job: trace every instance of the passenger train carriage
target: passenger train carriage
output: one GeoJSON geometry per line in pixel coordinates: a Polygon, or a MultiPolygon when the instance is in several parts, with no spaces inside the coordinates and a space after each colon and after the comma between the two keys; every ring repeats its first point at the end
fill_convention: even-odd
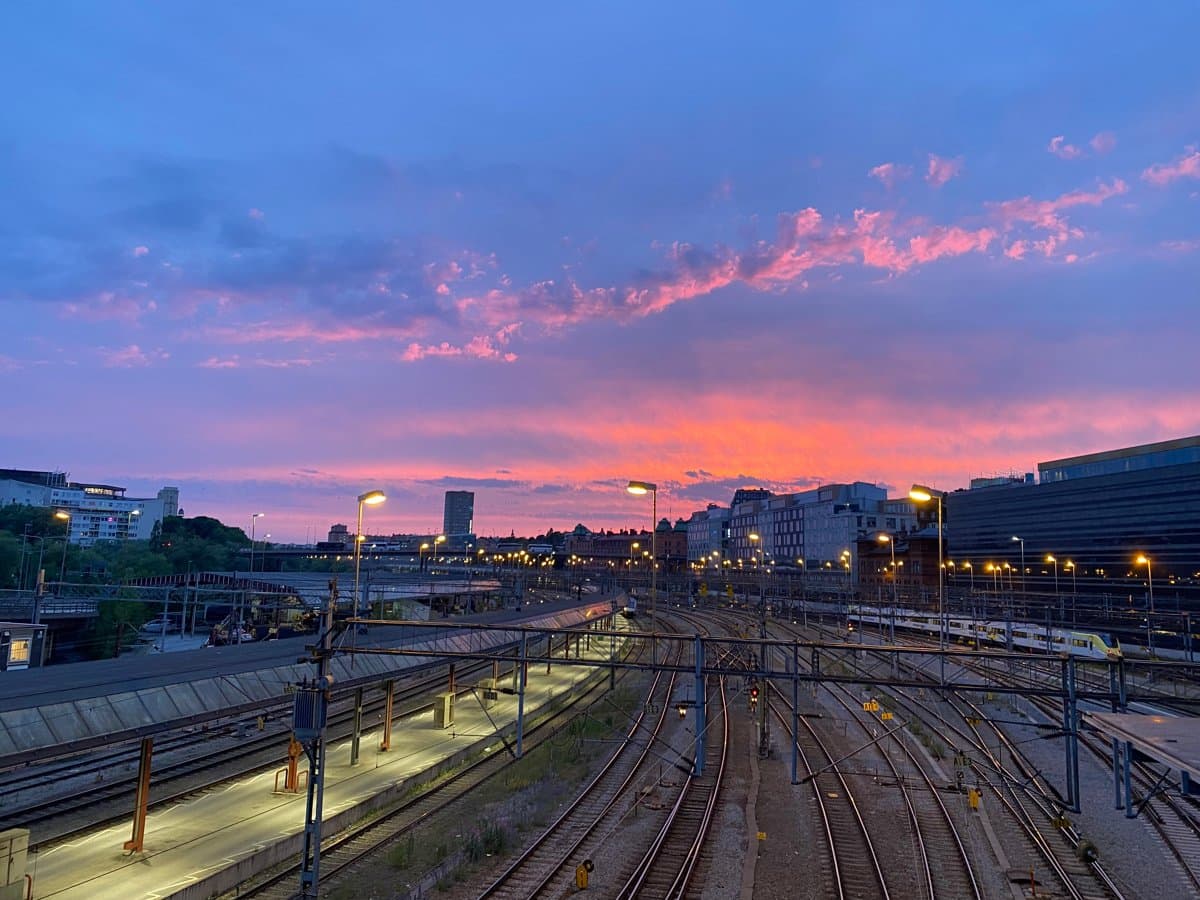
{"type": "MultiPolygon", "coordinates": [[[[1121,657],[1119,642],[1109,634],[1050,627],[1025,622],[979,621],[957,614],[947,613],[947,632],[951,639],[963,638],[977,642],[979,646],[992,645],[998,648],[1021,648],[1101,660],[1121,657]]],[[[904,609],[894,610],[851,606],[848,618],[852,622],[886,628],[892,625],[896,628],[937,635],[938,631],[938,615],[904,609]]]]}

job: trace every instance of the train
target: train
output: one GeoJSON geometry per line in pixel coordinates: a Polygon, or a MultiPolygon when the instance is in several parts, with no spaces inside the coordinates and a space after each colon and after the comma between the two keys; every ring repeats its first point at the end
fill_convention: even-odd
{"type": "Polygon", "coordinates": [[[637,598],[633,596],[627,597],[625,606],[622,612],[625,617],[630,618],[636,617],[638,613],[638,603],[637,598]]]}
{"type": "MultiPolygon", "coordinates": [[[[1022,648],[1098,660],[1113,660],[1121,657],[1122,653],[1118,640],[1110,634],[1050,627],[1024,622],[978,621],[949,612],[946,616],[947,633],[951,639],[967,639],[981,646],[988,644],[1001,648],[1022,648]]],[[[938,614],[904,609],[873,608],[851,606],[848,615],[849,622],[886,628],[890,627],[933,634],[938,634],[938,614]]]]}

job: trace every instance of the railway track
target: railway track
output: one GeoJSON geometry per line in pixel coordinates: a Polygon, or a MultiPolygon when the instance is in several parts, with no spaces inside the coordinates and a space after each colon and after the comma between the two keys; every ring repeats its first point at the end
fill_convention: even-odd
{"type": "MultiPolygon", "coordinates": [[[[354,866],[390,846],[439,814],[455,808],[476,789],[505,772],[511,762],[511,749],[506,742],[503,747],[463,767],[449,777],[423,787],[412,797],[371,819],[364,821],[322,841],[320,862],[321,886],[326,890],[351,873],[354,866]]],[[[586,692],[574,696],[568,704],[547,718],[528,727],[524,733],[526,753],[561,734],[588,704],[597,700],[607,692],[607,676],[599,672],[586,692]]],[[[263,900],[289,900],[296,897],[297,859],[291,864],[248,879],[226,898],[259,898],[263,900]]],[[[639,643],[634,649],[640,659],[643,649],[639,643]]],[[[623,673],[617,676],[619,683],[629,676],[623,673]]]]}
{"type": "Polygon", "coordinates": [[[693,772],[688,775],[666,820],[632,874],[617,894],[618,900],[631,900],[638,897],[679,898],[693,895],[690,890],[701,859],[702,850],[716,811],[728,757],[729,739],[729,722],[724,679],[719,679],[715,688],[709,692],[708,709],[719,714],[712,717],[705,739],[706,758],[717,758],[698,776],[693,772]],[[719,700],[715,710],[710,698],[719,700]]]}
{"type": "MultiPolygon", "coordinates": [[[[32,829],[34,849],[53,842],[70,839],[90,830],[128,820],[136,789],[138,747],[134,745],[98,757],[53,764],[47,772],[39,767],[22,777],[7,781],[8,798],[22,790],[33,791],[61,784],[66,792],[14,806],[6,802],[3,819],[8,826],[32,829]],[[117,780],[109,780],[117,770],[117,780]]],[[[181,801],[197,791],[282,765],[288,730],[275,724],[284,721],[282,714],[275,717],[271,730],[225,740],[216,746],[210,744],[202,755],[188,754],[204,736],[193,732],[169,737],[164,746],[156,741],[155,756],[159,763],[152,770],[150,810],[181,801]]],[[[431,707],[424,697],[431,689],[446,684],[446,675],[440,672],[397,690],[394,699],[396,720],[431,707]]],[[[330,741],[346,739],[352,732],[354,713],[351,698],[343,698],[329,720],[330,741]]],[[[365,715],[383,709],[384,700],[379,697],[364,704],[365,715]]]]}
{"type": "Polygon", "coordinates": [[[654,720],[647,725],[645,708],[639,713],[622,744],[572,804],[521,853],[495,881],[481,892],[480,898],[532,898],[542,896],[560,896],[571,889],[575,872],[570,860],[587,856],[581,848],[594,834],[605,835],[602,825],[622,818],[632,804],[637,802],[634,789],[648,777],[645,768],[654,744],[663,730],[676,680],[675,676],[665,677],[659,672],[650,691],[650,703],[659,710],[654,720]]]}

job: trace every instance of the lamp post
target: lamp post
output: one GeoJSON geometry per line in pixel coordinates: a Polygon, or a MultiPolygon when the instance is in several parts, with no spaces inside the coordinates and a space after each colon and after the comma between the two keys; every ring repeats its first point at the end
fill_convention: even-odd
{"type": "Polygon", "coordinates": [[[1055,593],[1057,597],[1059,593],[1058,567],[1057,558],[1051,554],[1049,554],[1045,557],[1045,561],[1053,564],[1055,593]]]}
{"type": "Polygon", "coordinates": [[[631,480],[627,486],[627,491],[632,494],[639,495],[651,494],[652,498],[651,562],[651,626],[653,630],[656,611],[657,577],[657,484],[643,481],[631,480]]]}
{"type": "Polygon", "coordinates": [[[444,535],[438,535],[434,538],[432,550],[432,555],[433,559],[436,559],[438,545],[447,541],[447,537],[444,535]]]}
{"type": "Polygon", "coordinates": [[[255,534],[256,524],[256,520],[261,517],[265,516],[264,512],[253,513],[250,519],[251,523],[251,537],[250,560],[250,573],[253,574],[254,570],[255,534]]]}
{"type": "Polygon", "coordinates": [[[892,595],[893,607],[897,606],[897,593],[896,576],[897,576],[895,555],[894,536],[884,533],[880,533],[877,538],[879,542],[888,544],[891,552],[892,588],[892,595]]]}
{"type": "Polygon", "coordinates": [[[969,576],[969,584],[970,592],[974,593],[973,574],[973,564],[969,561],[964,561],[961,565],[968,570],[969,576]]]}
{"type": "Polygon", "coordinates": [[[355,575],[353,596],[354,608],[352,616],[357,617],[361,606],[361,600],[359,594],[359,588],[361,553],[363,509],[364,505],[378,505],[386,500],[386,496],[381,490],[372,490],[359,495],[357,499],[357,520],[354,549],[355,575]]]}
{"type": "Polygon", "coordinates": [[[1064,562],[1064,569],[1070,570],[1072,575],[1072,593],[1073,595],[1077,593],[1076,580],[1076,564],[1071,560],[1069,559],[1064,562]]]}
{"type": "Polygon", "coordinates": [[[1143,564],[1147,566],[1147,571],[1149,598],[1149,610],[1152,615],[1155,611],[1153,593],[1152,574],[1151,559],[1144,555],[1139,555],[1135,561],[1138,564],[1143,564]]]}
{"type": "Polygon", "coordinates": [[[63,547],[62,559],[60,567],[59,592],[59,596],[61,596],[61,585],[65,578],[65,564],[67,552],[67,545],[69,544],[70,524],[71,515],[65,511],[59,510],[54,513],[56,519],[62,520],[66,522],[66,532],[63,538],[64,542],[63,547]]]}
{"type": "Polygon", "coordinates": [[[1015,535],[1010,540],[1020,543],[1021,582],[1022,586],[1022,593],[1026,594],[1025,569],[1025,542],[1023,538],[1015,535]]]}
{"type": "MultiPolygon", "coordinates": [[[[944,492],[919,484],[914,484],[909,493],[909,498],[918,503],[925,503],[935,499],[937,504],[938,564],[938,606],[939,628],[939,648],[944,651],[946,643],[945,610],[944,584],[945,580],[944,568],[941,564],[943,559],[943,530],[942,525],[944,492]]],[[[942,659],[942,679],[944,682],[944,654],[942,659]]]]}

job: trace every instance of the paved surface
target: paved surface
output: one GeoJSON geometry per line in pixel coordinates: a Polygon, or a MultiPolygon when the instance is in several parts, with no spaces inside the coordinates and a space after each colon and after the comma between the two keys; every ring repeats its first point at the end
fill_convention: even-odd
{"type": "MultiPolygon", "coordinates": [[[[236,646],[210,647],[175,653],[126,656],[114,659],[51,666],[5,673],[0,678],[0,712],[145,688],[186,682],[199,677],[208,678],[293,664],[314,637],[310,635],[236,646]]],[[[519,623],[542,615],[596,602],[596,596],[585,595],[582,605],[575,600],[528,604],[521,610],[509,609],[452,618],[446,622],[519,623]]],[[[375,633],[361,639],[364,645],[398,643],[383,636],[387,629],[377,629],[375,633]]],[[[408,631],[409,636],[437,632],[436,619],[424,631],[408,631]]]]}
{"type": "MultiPolygon", "coordinates": [[[[166,897],[278,841],[303,830],[305,794],[273,794],[275,773],[267,773],[224,785],[148,817],[144,852],[132,855],[122,851],[122,844],[130,836],[131,822],[109,828],[75,841],[45,850],[28,863],[35,875],[34,897],[93,900],[166,897]]],[[[392,751],[379,753],[379,731],[364,732],[359,766],[349,767],[349,741],[329,745],[324,819],[395,786],[453,754],[492,741],[496,732],[478,705],[460,701],[451,730],[436,729],[429,714],[397,722],[393,728],[392,751]]],[[[544,666],[530,666],[525,708],[527,717],[555,697],[571,691],[596,670],[557,664],[548,675],[544,666]]],[[[515,724],[517,697],[504,694],[488,713],[501,728],[515,724]]],[[[597,640],[588,656],[607,660],[609,651],[597,640]]]]}
{"type": "Polygon", "coordinates": [[[1131,742],[1135,748],[1172,769],[1189,773],[1194,778],[1200,776],[1200,719],[1192,717],[1136,714],[1128,713],[1087,713],[1087,721],[1107,736],[1131,742]]]}
{"type": "MultiPolygon", "coordinates": [[[[286,702],[285,690],[312,674],[312,665],[302,660],[306,638],[297,638],[263,643],[129,658],[9,673],[0,681],[6,694],[0,698],[0,765],[14,765],[148,735],[225,716],[260,715],[286,702]]],[[[515,631],[480,631],[431,625],[410,629],[379,628],[365,634],[343,633],[339,646],[468,651],[511,644],[519,637],[515,631]]],[[[531,608],[477,616],[472,619],[494,625],[525,624],[557,629],[575,627],[589,616],[609,612],[609,601],[587,604],[539,602],[531,608]]],[[[331,674],[342,689],[390,678],[430,662],[419,656],[338,654],[331,662],[331,674]]],[[[455,618],[453,624],[472,624],[455,618]]]]}

